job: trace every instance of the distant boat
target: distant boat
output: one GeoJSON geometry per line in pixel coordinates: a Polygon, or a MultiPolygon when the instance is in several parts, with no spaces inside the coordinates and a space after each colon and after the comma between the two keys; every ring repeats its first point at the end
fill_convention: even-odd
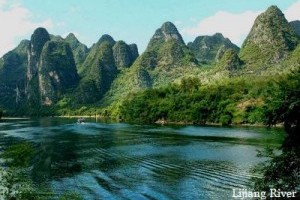
{"type": "Polygon", "coordinates": [[[85,119],[81,117],[82,118],[78,118],[77,123],[78,124],[84,124],[85,123],[85,119]]]}

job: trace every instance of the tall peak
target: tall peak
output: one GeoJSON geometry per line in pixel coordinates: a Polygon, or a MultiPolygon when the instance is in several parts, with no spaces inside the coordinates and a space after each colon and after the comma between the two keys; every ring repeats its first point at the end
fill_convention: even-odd
{"type": "Polygon", "coordinates": [[[212,36],[215,37],[224,39],[224,37],[222,33],[216,33],[212,36]]]}
{"type": "Polygon", "coordinates": [[[282,14],[282,12],[277,6],[273,5],[271,6],[267,9],[265,13],[271,13],[278,14],[282,14]]]}
{"type": "Polygon", "coordinates": [[[175,40],[182,44],[184,44],[182,37],[178,31],[176,27],[173,23],[169,22],[165,22],[161,27],[162,28],[157,29],[153,37],[152,36],[152,40],[159,40],[164,41],[175,40]]]}
{"type": "Polygon", "coordinates": [[[241,52],[241,58],[250,63],[277,63],[281,60],[287,56],[288,52],[294,49],[297,45],[299,41],[297,36],[295,32],[289,24],[284,15],[279,8],[275,6],[271,6],[263,13],[258,16],[255,21],[253,26],[242,47],[241,52]]]}
{"type": "Polygon", "coordinates": [[[109,36],[111,35],[105,34],[103,35],[102,35],[98,42],[100,44],[103,42],[107,42],[113,45],[115,44],[115,39],[114,41],[113,37],[109,36]]]}
{"type": "Polygon", "coordinates": [[[74,34],[73,33],[69,33],[65,39],[68,40],[68,39],[71,40],[78,40],[74,34]]]}
{"type": "Polygon", "coordinates": [[[31,37],[31,48],[32,52],[36,52],[38,56],[40,54],[43,47],[46,42],[50,40],[50,36],[48,32],[45,28],[39,27],[33,33],[31,37]]]}
{"type": "Polygon", "coordinates": [[[178,31],[176,27],[173,23],[168,21],[168,22],[163,23],[162,27],[161,25],[161,30],[167,33],[178,33],[178,31]]]}

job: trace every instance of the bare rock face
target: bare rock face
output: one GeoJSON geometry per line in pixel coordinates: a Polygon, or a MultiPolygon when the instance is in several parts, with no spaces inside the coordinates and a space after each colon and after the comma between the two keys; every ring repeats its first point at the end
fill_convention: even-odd
{"type": "Polygon", "coordinates": [[[42,28],[37,28],[34,32],[31,37],[31,40],[29,45],[28,54],[27,76],[27,81],[25,92],[25,94],[30,105],[39,105],[40,103],[40,99],[38,89],[38,66],[40,57],[43,47],[44,46],[46,42],[50,40],[50,36],[46,29],[42,28]]]}
{"type": "Polygon", "coordinates": [[[56,102],[67,90],[67,89],[75,87],[79,80],[73,54],[69,44],[62,39],[54,39],[50,40],[50,36],[46,29],[42,28],[37,28],[32,35],[28,50],[28,58],[25,95],[30,106],[40,106],[44,105],[49,106],[56,102]]]}
{"type": "Polygon", "coordinates": [[[295,49],[299,41],[298,37],[295,31],[289,24],[284,15],[279,8],[275,6],[271,6],[265,12],[258,16],[248,36],[242,46],[240,53],[240,57],[248,64],[258,64],[256,65],[264,64],[277,63],[286,58],[289,52],[295,49]]]}
{"type": "Polygon", "coordinates": [[[57,101],[61,96],[61,95],[65,93],[67,89],[74,88],[78,84],[79,78],[77,72],[75,63],[72,51],[69,45],[65,42],[61,42],[49,41],[44,46],[40,58],[38,72],[39,89],[41,101],[41,105],[51,105],[57,101]]]}

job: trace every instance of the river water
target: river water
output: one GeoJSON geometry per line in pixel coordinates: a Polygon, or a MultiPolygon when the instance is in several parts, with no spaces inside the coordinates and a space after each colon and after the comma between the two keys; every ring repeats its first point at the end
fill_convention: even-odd
{"type": "Polygon", "coordinates": [[[86,199],[173,199],[177,200],[188,199],[232,199],[232,189],[251,188],[251,177],[260,176],[250,171],[254,165],[267,159],[256,157],[257,151],[267,146],[273,147],[280,146],[284,138],[284,132],[280,129],[252,128],[238,128],[183,126],[160,126],[132,125],[120,123],[107,123],[90,120],[83,124],[77,124],[74,119],[43,118],[33,119],[6,120],[0,123],[0,150],[24,140],[35,145],[36,152],[31,169],[30,178],[38,185],[48,185],[55,194],[61,194],[67,191],[74,191],[81,194],[86,199]]]}

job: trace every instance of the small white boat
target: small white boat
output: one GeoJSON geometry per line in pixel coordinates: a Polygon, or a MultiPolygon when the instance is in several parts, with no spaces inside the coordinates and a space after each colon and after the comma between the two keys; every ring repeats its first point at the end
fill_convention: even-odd
{"type": "Polygon", "coordinates": [[[78,124],[85,124],[85,119],[83,118],[78,118],[77,123],[78,124]]]}

